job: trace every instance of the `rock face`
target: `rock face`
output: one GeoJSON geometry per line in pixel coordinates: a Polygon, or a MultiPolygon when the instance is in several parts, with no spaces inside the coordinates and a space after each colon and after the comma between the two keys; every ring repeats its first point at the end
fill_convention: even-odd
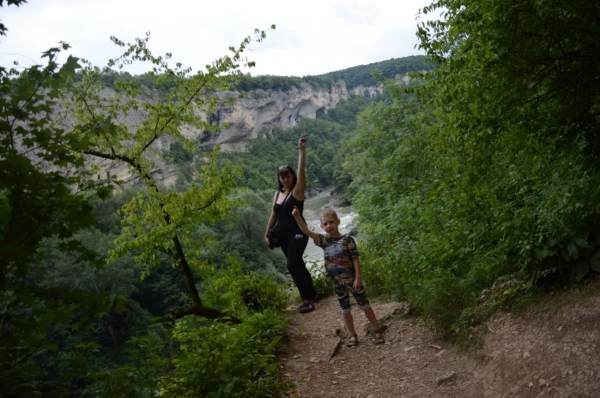
{"type": "MultiPolygon", "coordinates": [[[[257,137],[262,131],[270,131],[276,127],[287,128],[295,126],[301,117],[313,118],[331,108],[335,108],[341,100],[349,99],[349,95],[344,83],[340,82],[331,86],[329,90],[317,89],[308,84],[303,84],[299,90],[295,88],[287,92],[276,90],[258,90],[248,93],[247,97],[237,100],[234,105],[222,105],[217,112],[211,115],[211,120],[221,126],[228,126],[218,134],[203,132],[199,135],[201,144],[221,144],[222,151],[235,151],[244,150],[246,141],[257,137]]],[[[226,92],[222,94],[224,99],[239,93],[226,92]]]]}
{"type": "Polygon", "coordinates": [[[378,87],[371,86],[367,87],[360,85],[350,90],[351,94],[364,96],[373,97],[378,94],[382,94],[384,90],[382,86],[378,87]]]}
{"type": "MultiPolygon", "coordinates": [[[[223,92],[218,94],[222,99],[222,104],[217,111],[209,116],[211,122],[224,128],[219,134],[201,130],[188,126],[183,126],[181,132],[190,139],[199,141],[201,145],[221,144],[221,151],[243,151],[248,141],[256,137],[263,131],[272,131],[275,127],[286,128],[295,126],[302,117],[315,118],[322,113],[326,113],[328,109],[335,108],[341,100],[345,100],[350,97],[343,80],[326,89],[315,89],[309,84],[303,84],[299,90],[295,88],[289,91],[271,90],[256,90],[248,93],[246,97],[239,99],[232,105],[227,102],[227,98],[240,96],[238,92],[223,92]]],[[[128,167],[121,163],[90,158],[89,162],[98,166],[98,179],[115,177],[127,186],[140,184],[139,178],[133,176],[128,167]]],[[[157,166],[151,173],[156,182],[171,186],[176,180],[177,168],[150,154],[157,166]]],[[[142,109],[133,111],[119,121],[132,127],[142,123],[146,115],[142,109]]],[[[152,147],[160,152],[168,154],[172,141],[171,137],[165,136],[158,139],[152,147]]],[[[105,97],[114,96],[114,91],[107,89],[101,94],[105,97]]],[[[65,125],[73,125],[74,121],[64,120],[65,125]]]]}

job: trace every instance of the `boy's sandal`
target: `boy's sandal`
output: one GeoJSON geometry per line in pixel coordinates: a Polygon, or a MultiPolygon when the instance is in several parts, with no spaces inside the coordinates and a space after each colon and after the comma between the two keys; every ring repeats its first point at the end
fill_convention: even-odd
{"type": "Polygon", "coordinates": [[[377,330],[372,332],[373,334],[373,344],[375,345],[379,345],[385,343],[385,340],[381,331],[382,330],[377,330]]]}
{"type": "Polygon", "coordinates": [[[347,341],[347,347],[354,347],[358,345],[358,339],[356,334],[350,334],[347,341]]]}

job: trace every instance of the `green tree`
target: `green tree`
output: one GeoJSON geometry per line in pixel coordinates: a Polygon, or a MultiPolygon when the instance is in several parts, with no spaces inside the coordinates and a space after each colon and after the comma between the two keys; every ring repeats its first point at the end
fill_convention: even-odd
{"type": "MultiPolygon", "coordinates": [[[[146,273],[167,261],[183,271],[192,305],[175,312],[175,318],[194,313],[205,315],[185,331],[191,336],[201,334],[207,318],[223,318],[222,310],[204,306],[195,285],[199,280],[191,273],[201,274],[208,266],[199,259],[205,240],[194,241],[195,233],[204,223],[214,223],[228,214],[232,201],[226,196],[235,186],[236,170],[216,168],[216,152],[207,155],[208,160],[188,190],[169,190],[156,184],[150,176],[155,160],[164,156],[153,144],[166,136],[184,142],[188,151],[198,150],[192,141],[182,139],[178,128],[185,124],[209,128],[198,115],[213,111],[218,99],[211,92],[228,86],[238,74],[239,64],[253,65],[240,55],[252,40],[261,40],[266,36],[257,30],[255,38],[246,38],[239,48],[232,48],[233,56],[220,59],[208,67],[208,72],[189,76],[190,69],[170,69],[162,57],[154,58],[146,48],[147,38],[129,46],[124,56],[109,63],[110,68],[98,69],[83,60],[84,69],[73,56],[62,66],[56,62],[59,52],[69,46],[64,44],[45,53],[49,65],[32,67],[20,72],[0,68],[0,202],[0,248],[3,254],[0,264],[0,358],[1,362],[0,391],[3,396],[43,394],[60,395],[81,393],[106,396],[112,387],[97,382],[113,364],[127,363],[117,370],[129,371],[133,353],[124,355],[121,346],[127,334],[121,329],[126,322],[138,335],[151,325],[147,315],[138,305],[124,298],[136,291],[133,276],[139,273],[126,257],[132,253],[146,273]],[[128,197],[120,215],[123,222],[121,231],[114,214],[96,225],[102,230],[90,230],[94,225],[93,198],[107,199],[116,181],[114,177],[100,178],[92,158],[122,162],[145,183],[145,188],[128,197]],[[140,104],[138,95],[143,88],[127,74],[112,71],[110,67],[120,67],[134,60],[154,62],[156,78],[177,82],[164,98],[140,104]],[[138,103],[150,117],[130,130],[121,117],[138,108],[138,103]],[[112,360],[94,358],[86,362],[84,351],[89,356],[99,348],[95,340],[110,348],[112,360]],[[115,233],[120,236],[109,263],[104,269],[106,250],[115,233]],[[117,94],[109,98],[100,93],[108,82],[117,89],[117,94]],[[95,369],[104,369],[91,377],[84,385],[80,376],[95,369]],[[74,123],[62,123],[68,116],[75,116],[74,123]]],[[[272,352],[277,341],[272,336],[282,334],[283,317],[272,314],[261,324],[251,320],[241,326],[246,331],[240,342],[262,334],[265,340],[261,354],[239,349],[230,358],[233,363],[246,363],[234,373],[245,389],[251,388],[256,395],[288,389],[289,385],[278,381],[272,352]],[[274,325],[258,334],[257,329],[268,324],[274,325]]],[[[142,347],[147,339],[159,338],[170,350],[150,352],[149,357],[158,359],[149,373],[164,375],[162,364],[191,375],[195,359],[208,354],[201,351],[185,360],[175,335],[168,329],[161,334],[149,329],[150,335],[133,339],[142,347]]],[[[128,392],[137,390],[130,372],[120,374],[128,392]]],[[[169,390],[165,386],[147,383],[152,395],[169,390]]],[[[220,379],[212,377],[212,387],[222,392],[225,387],[220,379]]],[[[110,212],[111,206],[97,206],[96,212],[110,212]]],[[[231,328],[228,323],[218,325],[221,331],[231,328]]],[[[247,315],[241,308],[231,313],[247,315]]],[[[19,5],[20,1],[8,1],[9,5],[19,5]]],[[[277,291],[276,285],[272,284],[269,291],[277,291]]]]}
{"type": "Polygon", "coordinates": [[[212,258],[215,263],[222,267],[228,267],[228,256],[234,256],[244,264],[243,271],[252,271],[263,274],[267,274],[282,283],[287,280],[284,276],[285,268],[285,258],[280,250],[271,250],[267,249],[263,239],[266,223],[271,211],[272,201],[272,190],[265,195],[260,195],[253,191],[246,191],[238,194],[239,202],[245,205],[232,207],[231,219],[217,224],[215,230],[218,234],[218,241],[213,248],[212,258]]]}
{"type": "Polygon", "coordinates": [[[503,298],[550,276],[580,279],[593,270],[600,271],[599,228],[600,171],[598,167],[598,108],[600,67],[594,61],[600,54],[600,47],[594,37],[600,32],[596,20],[600,8],[595,2],[554,0],[547,2],[461,1],[443,0],[423,9],[425,14],[444,9],[444,19],[419,24],[420,47],[427,51],[428,58],[437,66],[408,91],[417,97],[407,97],[391,83],[392,102],[371,107],[362,115],[357,134],[346,144],[357,194],[355,198],[365,235],[366,268],[380,292],[407,297],[439,328],[460,332],[472,324],[481,291],[503,275],[525,281],[524,287],[512,289],[503,298]]]}
{"type": "Polygon", "coordinates": [[[202,167],[195,181],[184,191],[164,190],[152,179],[151,170],[156,167],[155,158],[164,156],[154,145],[160,139],[167,136],[185,143],[186,150],[198,152],[198,146],[181,134],[180,127],[184,125],[193,126],[200,130],[219,130],[207,118],[203,119],[198,116],[199,111],[208,115],[216,109],[219,98],[213,93],[229,86],[233,77],[239,76],[240,63],[252,66],[241,54],[252,41],[261,41],[266,34],[257,30],[254,37],[247,37],[238,48],[230,48],[234,55],[221,58],[207,66],[207,71],[190,75],[191,69],[178,66],[172,68],[168,65],[169,53],[164,57],[154,57],[146,46],[150,36],[127,45],[113,37],[113,42],[127,49],[121,58],[110,60],[106,68],[97,68],[88,63],[83,69],[81,82],[73,85],[67,94],[74,105],[66,111],[81,122],[76,128],[79,137],[91,141],[92,149],[84,151],[85,155],[126,164],[133,174],[139,177],[146,188],[122,208],[124,226],[113,254],[113,260],[129,252],[134,252],[136,261],[144,266],[147,274],[163,260],[159,253],[172,261],[183,273],[191,302],[188,307],[172,311],[176,319],[192,313],[209,318],[220,318],[224,316],[219,309],[205,307],[197,290],[194,269],[201,272],[205,264],[197,259],[204,242],[193,234],[201,223],[214,223],[227,215],[232,203],[227,194],[234,189],[237,172],[228,168],[218,169],[216,162],[217,147],[213,153],[206,155],[210,161],[202,167]],[[135,61],[149,62],[154,65],[153,74],[166,77],[177,82],[165,97],[139,103],[141,86],[134,79],[115,80],[115,85],[120,91],[108,99],[101,94],[103,87],[100,76],[135,61]],[[130,126],[121,121],[141,106],[148,116],[136,126],[130,126]]]}
{"type": "Polygon", "coordinates": [[[589,2],[556,0],[542,3],[525,0],[509,4],[500,1],[459,3],[452,1],[434,2],[425,12],[446,8],[446,22],[423,24],[420,29],[421,46],[441,66],[432,72],[423,89],[431,99],[436,118],[433,130],[440,148],[445,147],[443,159],[454,159],[443,166],[448,173],[454,172],[456,186],[463,190],[465,201],[472,211],[477,205],[480,218],[476,223],[487,230],[488,243],[505,245],[510,261],[534,280],[549,273],[574,270],[579,279],[590,269],[600,270],[595,246],[598,235],[598,150],[599,119],[598,109],[600,67],[594,61],[600,54],[600,46],[592,39],[600,32],[595,15],[599,13],[599,5],[589,2]]]}
{"type": "Polygon", "coordinates": [[[92,323],[93,316],[103,313],[110,304],[104,296],[91,296],[81,289],[47,288],[39,284],[32,273],[32,267],[47,256],[46,246],[51,246],[95,267],[102,265],[97,254],[83,245],[76,237],[77,233],[93,225],[94,220],[90,198],[95,196],[106,197],[110,192],[110,183],[90,181],[81,153],[91,148],[90,141],[53,123],[51,116],[57,99],[78,66],[76,59],[71,57],[61,67],[56,62],[59,52],[69,47],[63,43],[60,48],[52,48],[42,56],[47,59],[47,66],[37,65],[23,71],[0,69],[0,251],[2,255],[0,262],[0,335],[2,342],[0,352],[2,380],[0,390],[5,397],[25,393],[34,388],[27,379],[38,371],[33,360],[38,353],[56,348],[49,336],[67,327],[77,329],[92,323]]]}

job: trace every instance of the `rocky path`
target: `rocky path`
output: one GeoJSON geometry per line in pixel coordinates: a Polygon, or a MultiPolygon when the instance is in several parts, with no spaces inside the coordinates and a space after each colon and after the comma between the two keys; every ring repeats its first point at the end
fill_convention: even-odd
{"type": "Polygon", "coordinates": [[[561,307],[544,312],[538,307],[516,318],[508,314],[499,313],[485,325],[489,329],[482,348],[475,353],[460,353],[451,345],[422,326],[418,318],[405,315],[407,307],[400,303],[373,303],[373,309],[387,327],[386,344],[379,346],[372,345],[370,336],[365,335],[368,323],[362,312],[352,306],[360,342],[357,347],[350,348],[343,344],[332,359],[328,360],[338,340],[335,330],[343,328],[337,302],[334,297],[327,297],[319,302],[314,312],[302,315],[290,308],[291,324],[289,328],[289,339],[282,348],[279,357],[285,377],[300,382],[293,396],[306,398],[335,397],[379,398],[397,397],[600,397],[600,295],[588,293],[583,300],[561,301],[561,307]]]}

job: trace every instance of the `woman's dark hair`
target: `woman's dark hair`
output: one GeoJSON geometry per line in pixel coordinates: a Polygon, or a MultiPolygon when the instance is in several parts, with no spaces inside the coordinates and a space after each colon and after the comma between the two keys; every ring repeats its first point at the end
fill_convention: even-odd
{"type": "Polygon", "coordinates": [[[286,165],[284,166],[280,166],[278,169],[278,177],[277,179],[278,183],[279,191],[283,191],[283,186],[279,178],[281,176],[288,175],[286,174],[291,173],[293,178],[292,189],[294,188],[297,182],[297,176],[294,170],[290,166],[286,165]]]}

